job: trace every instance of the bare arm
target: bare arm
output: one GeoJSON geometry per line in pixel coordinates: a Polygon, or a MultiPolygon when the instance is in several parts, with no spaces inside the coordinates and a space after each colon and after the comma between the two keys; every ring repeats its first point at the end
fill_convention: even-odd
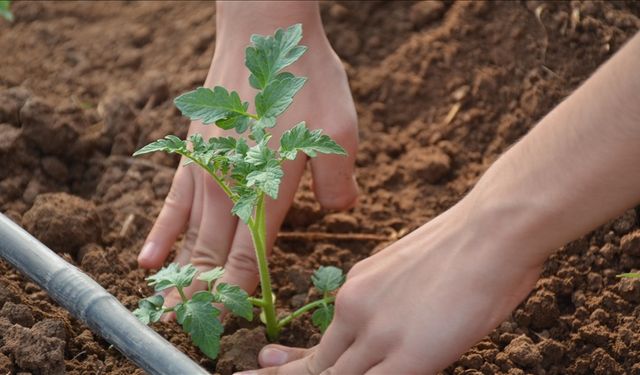
{"type": "Polygon", "coordinates": [[[388,248],[357,264],[351,271],[336,300],[336,317],[317,347],[307,350],[271,345],[261,352],[260,361],[263,366],[283,366],[264,369],[260,374],[317,374],[323,372],[334,374],[431,374],[443,369],[494,328],[524,299],[534,286],[544,262],[554,249],[640,202],[640,35],[637,35],[581,87],[547,116],[527,135],[493,164],[470,193],[455,206],[388,248]]]}
{"type": "Polygon", "coordinates": [[[640,34],[638,34],[613,58],[599,69],[587,82],[548,115],[525,137],[501,157],[485,174],[466,200],[471,200],[481,216],[488,216],[499,222],[502,217],[508,227],[521,229],[517,231],[505,231],[503,225],[494,229],[496,234],[519,237],[510,240],[526,241],[535,249],[531,261],[541,262],[556,248],[573,239],[640,202],[640,34]]]}

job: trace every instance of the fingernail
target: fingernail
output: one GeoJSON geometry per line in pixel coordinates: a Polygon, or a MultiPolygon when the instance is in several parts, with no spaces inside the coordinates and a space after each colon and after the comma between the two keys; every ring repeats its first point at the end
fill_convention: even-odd
{"type": "Polygon", "coordinates": [[[261,361],[269,366],[278,366],[286,363],[288,356],[286,352],[278,349],[272,348],[266,348],[260,353],[261,361]]]}
{"type": "Polygon", "coordinates": [[[156,252],[156,247],[154,243],[152,242],[147,242],[143,247],[138,257],[139,260],[149,260],[153,257],[155,252],[156,252]]]}

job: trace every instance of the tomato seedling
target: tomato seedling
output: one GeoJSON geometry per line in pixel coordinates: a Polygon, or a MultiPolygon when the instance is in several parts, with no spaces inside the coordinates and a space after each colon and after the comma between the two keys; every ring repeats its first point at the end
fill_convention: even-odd
{"type": "Polygon", "coordinates": [[[10,9],[11,5],[11,0],[0,0],[0,16],[10,22],[14,20],[14,17],[10,9]]]}
{"type": "Polygon", "coordinates": [[[199,134],[193,134],[185,141],[171,134],[136,151],[135,156],[160,151],[179,154],[187,159],[187,164],[196,164],[207,172],[233,202],[232,212],[248,225],[253,241],[260,275],[261,298],[251,298],[239,287],[221,283],[214,288],[215,281],[223,276],[223,268],[216,268],[198,275],[197,279],[207,282],[209,289],[194,294],[189,300],[182,290],[196,278],[197,271],[193,265],[180,266],[171,264],[147,279],[157,292],[175,286],[183,300],[174,307],[164,307],[164,298],[158,295],[141,300],[134,314],[146,324],[158,321],[163,313],[176,312],[177,320],[199,348],[209,357],[215,358],[218,353],[222,326],[217,317],[221,313],[212,303],[221,303],[233,314],[251,320],[254,306],[261,309],[260,317],[265,324],[268,338],[274,341],[283,327],[301,314],[315,310],[311,321],[324,331],[332,320],[334,297],[331,293],[343,284],[345,278],[341,270],[335,267],[320,267],[312,277],[313,284],[324,294],[322,298],[306,305],[281,319],[277,318],[266,253],[266,226],[265,203],[266,196],[276,200],[283,174],[282,164],[288,160],[294,160],[300,152],[314,158],[318,153],[347,155],[344,149],[320,130],[309,130],[303,121],[283,133],[277,149],[272,149],[267,145],[272,136],[269,130],[276,126],[277,119],[291,104],[296,94],[307,80],[282,70],[296,61],[305,53],[306,47],[298,44],[302,38],[302,25],[296,24],[284,30],[279,28],[272,36],[253,35],[245,53],[245,65],[250,70],[249,84],[258,91],[254,101],[256,113],[248,113],[249,103],[242,101],[238,93],[219,86],[212,89],[201,87],[177,97],[174,102],[183,114],[192,120],[198,120],[207,125],[213,124],[225,130],[235,130],[240,136],[213,137],[206,140],[199,134]]]}

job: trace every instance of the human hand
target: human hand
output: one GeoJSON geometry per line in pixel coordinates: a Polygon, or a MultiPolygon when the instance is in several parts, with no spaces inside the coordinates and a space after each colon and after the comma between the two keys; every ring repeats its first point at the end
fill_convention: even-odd
{"type": "Polygon", "coordinates": [[[334,320],[317,347],[307,350],[272,345],[264,348],[259,358],[262,367],[273,366],[254,373],[261,374],[432,374],[446,367],[502,321],[532,289],[546,259],[556,248],[620,214],[640,201],[640,171],[637,167],[640,136],[638,101],[640,78],[637,67],[640,56],[640,33],[567,99],[566,99],[488,169],[469,194],[455,206],[397,243],[355,266],[337,295],[334,320]],[[605,138],[603,124],[608,124],[605,138]]]}
{"type": "MultiPolygon", "coordinates": [[[[271,34],[278,27],[285,27],[301,21],[306,32],[301,44],[309,47],[308,52],[291,68],[292,73],[309,78],[304,88],[300,91],[290,109],[281,117],[277,126],[272,132],[276,141],[286,129],[304,120],[311,129],[321,128],[347,151],[348,157],[321,155],[311,161],[316,198],[328,209],[343,209],[353,205],[357,196],[357,186],[354,179],[354,163],[357,144],[357,119],[344,68],[325,37],[316,4],[309,8],[309,3],[293,4],[274,4],[260,3],[253,6],[238,3],[218,4],[218,26],[216,50],[205,86],[210,87],[222,85],[238,92],[241,98],[248,101],[257,91],[250,87],[244,62],[244,50],[251,34],[271,34]],[[277,7],[288,6],[287,19],[261,18],[252,19],[262,9],[279,15],[277,7]],[[249,10],[253,13],[244,16],[237,13],[249,10]],[[297,6],[301,8],[298,13],[291,11],[297,6]],[[290,18],[297,13],[301,18],[290,18]]],[[[191,263],[201,271],[224,265],[226,272],[220,282],[238,285],[250,293],[257,287],[258,272],[252,240],[248,228],[230,213],[232,204],[226,195],[204,171],[196,166],[178,167],[170,192],[138,258],[140,266],[146,268],[159,268],[165,261],[176,239],[186,229],[182,246],[175,259],[180,264],[191,263]]],[[[306,157],[300,156],[296,160],[283,164],[284,176],[277,201],[267,201],[267,243],[269,251],[275,241],[278,230],[292,201],[306,163],[306,157]]],[[[189,133],[201,133],[205,139],[213,136],[234,135],[212,125],[206,126],[194,121],[189,128],[189,133]]],[[[178,293],[172,290],[165,298],[165,305],[172,306],[180,300],[178,293]]],[[[195,283],[184,291],[188,296],[206,285],[195,283]]]]}
{"type": "Polygon", "coordinates": [[[447,366],[503,321],[514,308],[525,298],[537,280],[542,264],[523,255],[522,243],[514,247],[512,242],[497,235],[486,223],[497,223],[497,221],[478,220],[467,221],[467,209],[460,204],[391,246],[354,266],[348,275],[347,281],[339,291],[335,305],[335,318],[317,346],[311,349],[289,348],[278,345],[269,345],[262,350],[259,358],[262,369],[251,375],[320,374],[433,374],[447,366]]]}

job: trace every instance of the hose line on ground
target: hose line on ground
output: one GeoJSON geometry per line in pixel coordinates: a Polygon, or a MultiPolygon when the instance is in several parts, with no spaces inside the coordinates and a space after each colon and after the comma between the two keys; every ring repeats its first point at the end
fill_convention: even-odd
{"type": "Polygon", "coordinates": [[[86,323],[93,332],[99,335],[112,344],[128,358],[150,374],[209,374],[203,369],[154,331],[140,322],[113,296],[92,279],[74,266],[68,263],[0,212],[0,257],[36,283],[48,293],[50,297],[66,309],[76,318],[86,323]]]}

